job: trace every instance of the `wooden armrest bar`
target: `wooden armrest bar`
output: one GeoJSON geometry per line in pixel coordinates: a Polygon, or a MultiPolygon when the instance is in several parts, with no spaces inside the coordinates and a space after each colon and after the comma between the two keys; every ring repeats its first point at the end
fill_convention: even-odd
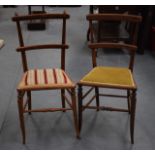
{"type": "Polygon", "coordinates": [[[88,44],[89,48],[93,49],[102,48],[120,48],[118,49],[124,48],[128,49],[132,51],[136,51],[137,50],[137,46],[123,43],[92,43],[88,44]]]}
{"type": "Polygon", "coordinates": [[[89,14],[86,16],[87,20],[91,20],[89,21],[95,20],[100,21],[98,20],[109,21],[126,21],[133,22],[137,22],[137,23],[142,21],[142,17],[140,15],[136,15],[122,14],[116,14],[112,13],[110,14],[106,13],[108,14],[104,13],[99,13],[101,14],[89,14]]]}
{"type": "Polygon", "coordinates": [[[51,45],[49,44],[45,44],[47,45],[36,45],[28,46],[20,47],[16,49],[19,53],[20,52],[31,50],[42,49],[62,49],[67,48],[65,49],[69,48],[69,46],[65,44],[63,45],[59,44],[55,44],[51,45]]]}
{"type": "Polygon", "coordinates": [[[12,17],[12,21],[17,21],[15,22],[20,21],[30,20],[43,19],[68,19],[70,17],[69,14],[66,13],[62,14],[51,14],[45,13],[43,14],[33,14],[20,16],[16,16],[12,17]]]}

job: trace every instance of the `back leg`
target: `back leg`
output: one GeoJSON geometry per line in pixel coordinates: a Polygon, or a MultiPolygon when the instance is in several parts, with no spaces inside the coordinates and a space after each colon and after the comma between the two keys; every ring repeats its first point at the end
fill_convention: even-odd
{"type": "Polygon", "coordinates": [[[98,112],[99,110],[99,88],[97,87],[95,87],[96,102],[97,110],[98,112]]]}
{"type": "Polygon", "coordinates": [[[25,141],[26,137],[25,139],[26,136],[25,135],[25,127],[24,118],[24,114],[23,110],[24,112],[23,105],[23,92],[19,91],[18,92],[18,108],[19,116],[20,126],[22,134],[22,140],[24,145],[25,143],[26,139],[25,141]]]}
{"type": "MultiPolygon", "coordinates": [[[[31,101],[31,91],[27,91],[27,95],[28,103],[28,110],[31,110],[32,106],[31,101]]],[[[31,115],[31,112],[28,113],[31,115]]]]}
{"type": "MultiPolygon", "coordinates": [[[[61,96],[62,104],[62,108],[65,108],[65,97],[64,99],[65,93],[65,89],[61,89],[61,96]]],[[[63,110],[64,113],[66,110],[63,110]]]]}

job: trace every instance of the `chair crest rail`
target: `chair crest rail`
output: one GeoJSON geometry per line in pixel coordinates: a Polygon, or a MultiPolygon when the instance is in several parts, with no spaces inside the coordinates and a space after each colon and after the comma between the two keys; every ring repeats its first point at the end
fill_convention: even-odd
{"type": "Polygon", "coordinates": [[[90,14],[86,16],[86,19],[92,21],[92,20],[96,20],[100,21],[99,20],[109,21],[113,20],[111,21],[123,21],[136,22],[138,23],[142,21],[142,17],[141,16],[124,14],[115,14],[111,13],[107,14],[103,13],[105,14],[99,13],[101,14],[90,14]]]}

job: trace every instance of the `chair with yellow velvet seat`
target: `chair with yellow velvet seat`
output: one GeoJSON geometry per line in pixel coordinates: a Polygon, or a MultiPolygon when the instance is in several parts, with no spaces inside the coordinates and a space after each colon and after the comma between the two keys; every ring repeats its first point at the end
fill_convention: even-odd
{"type": "MultiPolygon", "coordinates": [[[[28,113],[31,114],[31,112],[50,112],[61,111],[65,112],[67,110],[72,110],[73,112],[73,117],[76,134],[77,137],[79,137],[79,133],[77,116],[76,103],[75,89],[75,85],[70,79],[66,73],[65,70],[65,53],[67,48],[68,50],[68,46],[66,43],[66,22],[68,18],[69,20],[69,16],[65,11],[64,13],[42,14],[34,14],[22,16],[17,15],[11,19],[16,22],[19,41],[20,46],[21,47],[17,48],[17,52],[20,52],[21,54],[23,69],[24,73],[20,82],[17,88],[18,96],[18,105],[20,124],[22,135],[24,145],[26,141],[25,128],[24,117],[24,113],[28,113]],[[28,45],[24,45],[23,34],[22,29],[23,23],[21,26],[22,21],[43,20],[41,19],[48,20],[59,20],[61,23],[60,27],[61,31],[56,35],[60,36],[60,41],[56,43],[51,42],[47,44],[44,44],[46,43],[34,45],[35,44],[28,45]],[[60,50],[61,54],[61,68],[56,68],[34,69],[28,69],[28,65],[27,61],[26,52],[33,52],[39,50],[44,50],[46,49],[50,49],[53,53],[53,50],[57,51],[60,50]],[[39,91],[42,90],[60,90],[61,92],[62,106],[55,108],[42,108],[32,109],[31,102],[31,92],[34,91],[39,91]],[[27,99],[25,103],[23,103],[23,99],[25,95],[27,95],[27,99]],[[66,92],[68,93],[69,98],[67,97],[66,92]],[[68,107],[64,104],[67,103],[68,107]]],[[[42,42],[42,35],[40,35],[40,39],[42,42]]],[[[41,51],[44,52],[46,51],[41,51]]]]}
{"type": "Polygon", "coordinates": [[[78,83],[78,95],[79,117],[79,129],[81,132],[82,124],[82,114],[85,109],[96,109],[97,111],[102,110],[114,111],[127,112],[130,114],[130,126],[131,142],[133,145],[134,141],[134,123],[135,119],[136,99],[136,93],[137,87],[135,81],[133,77],[133,70],[135,53],[137,49],[136,43],[137,41],[137,33],[139,25],[141,21],[141,16],[130,15],[124,14],[90,14],[86,17],[89,22],[89,26],[91,39],[89,45],[88,45],[92,52],[92,57],[93,69],[81,79],[78,83]],[[128,22],[132,23],[133,27],[132,28],[132,36],[131,43],[125,44],[127,43],[119,42],[116,43],[112,42],[98,42],[94,38],[94,32],[93,25],[92,25],[94,21],[121,21],[128,22]],[[128,51],[130,57],[129,66],[127,67],[105,66],[97,66],[96,55],[97,57],[97,50],[101,48],[106,49],[114,49],[114,52],[117,52],[119,48],[120,50],[124,49],[128,51]],[[99,102],[100,96],[107,97],[114,97],[127,98],[128,108],[126,109],[103,106],[101,106],[99,102]],[[127,95],[109,94],[103,94],[99,93],[99,88],[110,89],[116,90],[116,92],[119,90],[123,90],[127,92],[127,95]],[[94,89],[95,91],[95,95],[89,98],[89,100],[87,103],[83,103],[83,100],[87,98],[94,89]],[[89,89],[85,92],[83,94],[83,87],[88,87],[89,89]],[[93,100],[96,100],[96,105],[91,104],[93,100]]]}

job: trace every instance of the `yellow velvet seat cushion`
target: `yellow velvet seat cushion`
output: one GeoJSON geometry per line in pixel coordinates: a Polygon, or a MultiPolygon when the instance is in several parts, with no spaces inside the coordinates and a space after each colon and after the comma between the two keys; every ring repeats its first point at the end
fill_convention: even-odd
{"type": "Polygon", "coordinates": [[[102,67],[98,66],[100,67],[96,67],[93,69],[85,76],[80,80],[80,83],[91,84],[95,84],[100,85],[111,86],[118,87],[116,86],[125,87],[135,87],[135,84],[132,75],[131,71],[127,68],[113,67],[102,67]]]}

